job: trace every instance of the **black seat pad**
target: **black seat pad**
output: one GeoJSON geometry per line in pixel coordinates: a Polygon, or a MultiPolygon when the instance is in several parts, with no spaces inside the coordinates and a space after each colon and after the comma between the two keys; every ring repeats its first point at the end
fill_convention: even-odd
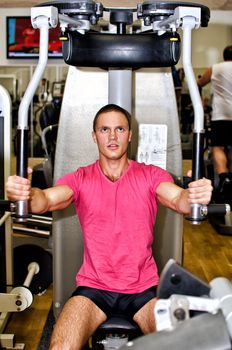
{"type": "Polygon", "coordinates": [[[107,331],[108,330],[121,330],[119,329],[130,331],[138,331],[139,329],[138,325],[132,320],[128,320],[127,318],[119,316],[113,316],[103,323],[99,328],[99,330],[107,331]]]}

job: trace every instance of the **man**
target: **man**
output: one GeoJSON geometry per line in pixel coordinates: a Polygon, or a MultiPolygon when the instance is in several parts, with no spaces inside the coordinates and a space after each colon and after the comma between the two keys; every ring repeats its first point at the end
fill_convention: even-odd
{"type": "Polygon", "coordinates": [[[226,47],[223,52],[224,62],[215,64],[204,73],[198,80],[198,86],[201,88],[211,82],[213,98],[212,107],[211,130],[211,135],[212,157],[216,173],[219,175],[219,190],[223,191],[224,186],[232,181],[232,103],[232,45],[226,47]],[[229,148],[227,154],[227,146],[229,148]]]}
{"type": "Polygon", "coordinates": [[[30,210],[37,213],[63,209],[73,202],[75,206],[82,228],[85,243],[83,264],[76,277],[77,289],[66,303],[57,321],[51,340],[50,349],[80,349],[90,336],[111,314],[123,314],[135,320],[145,334],[156,330],[153,312],[156,299],[156,287],[159,281],[156,265],[152,255],[153,228],[157,210],[157,202],[181,213],[189,213],[191,203],[198,203],[206,204],[210,201],[212,190],[211,182],[205,178],[189,184],[189,188],[184,190],[174,184],[171,176],[164,170],[151,165],[147,166],[128,159],[127,149],[132,136],[130,125],[130,116],[127,111],[116,105],[106,105],[96,114],[93,124],[93,141],[97,144],[99,151],[99,160],[88,166],[82,167],[58,180],[55,187],[43,190],[31,188],[29,180],[15,176],[9,177],[6,188],[9,200],[29,200],[30,210]]]}

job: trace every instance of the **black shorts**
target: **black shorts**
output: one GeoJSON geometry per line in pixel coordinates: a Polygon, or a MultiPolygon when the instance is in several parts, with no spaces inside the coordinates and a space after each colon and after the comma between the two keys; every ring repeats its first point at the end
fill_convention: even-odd
{"type": "Polygon", "coordinates": [[[134,294],[128,294],[113,292],[106,291],[88,287],[79,287],[73,292],[72,296],[77,296],[79,295],[84,296],[90,299],[105,313],[108,318],[114,316],[123,316],[127,318],[132,319],[135,314],[139,310],[148,302],[152,299],[156,297],[157,285],[148,289],[143,292],[134,294]]]}
{"type": "Polygon", "coordinates": [[[211,124],[211,146],[221,146],[223,147],[232,145],[232,121],[228,121],[220,120],[218,121],[212,121],[211,124]]]}

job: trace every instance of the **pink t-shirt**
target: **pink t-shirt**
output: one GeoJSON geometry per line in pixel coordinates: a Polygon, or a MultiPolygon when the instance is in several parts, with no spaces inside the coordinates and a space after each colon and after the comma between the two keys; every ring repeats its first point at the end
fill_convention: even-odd
{"type": "Polygon", "coordinates": [[[157,212],[156,188],[162,182],[173,182],[171,175],[161,168],[131,161],[127,170],[116,182],[111,182],[103,173],[97,160],[95,163],[78,169],[74,172],[66,175],[59,179],[56,184],[66,184],[75,192],[73,200],[82,229],[84,242],[84,254],[83,263],[76,277],[76,286],[84,286],[122,293],[137,293],[158,284],[159,280],[157,269],[152,253],[153,229],[157,212]]]}

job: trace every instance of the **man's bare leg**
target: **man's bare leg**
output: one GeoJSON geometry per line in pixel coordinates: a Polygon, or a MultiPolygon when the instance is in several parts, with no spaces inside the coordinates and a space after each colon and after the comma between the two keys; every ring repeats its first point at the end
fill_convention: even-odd
{"type": "Polygon", "coordinates": [[[139,326],[142,332],[145,334],[146,334],[157,331],[156,330],[154,314],[154,309],[157,298],[153,298],[147,303],[134,315],[133,319],[139,326]]]}
{"type": "Polygon", "coordinates": [[[232,174],[232,146],[230,146],[228,153],[228,160],[229,166],[229,170],[232,174]]]}
{"type": "Polygon", "coordinates": [[[214,166],[217,173],[217,174],[226,173],[227,171],[227,157],[224,151],[224,147],[215,146],[213,147],[212,148],[212,154],[214,166]]]}
{"type": "Polygon", "coordinates": [[[67,301],[62,310],[59,316],[54,329],[51,339],[50,350],[80,350],[87,341],[92,334],[93,334],[100,324],[102,324],[107,318],[104,312],[96,305],[89,299],[83,296],[74,296],[67,301]]]}

